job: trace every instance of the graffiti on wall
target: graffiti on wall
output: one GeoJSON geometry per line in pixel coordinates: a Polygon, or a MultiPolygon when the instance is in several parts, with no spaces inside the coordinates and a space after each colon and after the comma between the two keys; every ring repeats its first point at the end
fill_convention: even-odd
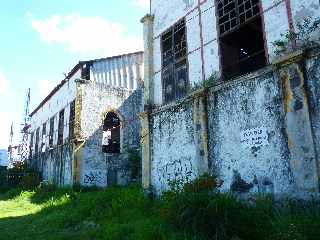
{"type": "Polygon", "coordinates": [[[104,184],[105,180],[105,172],[97,170],[90,170],[92,171],[88,171],[84,174],[84,178],[83,181],[85,185],[100,185],[104,184]]]}
{"type": "Polygon", "coordinates": [[[179,184],[181,181],[181,184],[186,181],[192,180],[197,174],[192,163],[191,158],[187,157],[183,157],[177,160],[171,161],[170,161],[163,166],[158,165],[156,172],[158,181],[161,186],[161,189],[167,189],[169,186],[169,184],[175,182],[175,184],[179,184]]]}
{"type": "Polygon", "coordinates": [[[264,127],[258,127],[260,128],[255,128],[242,131],[241,131],[240,135],[241,143],[244,147],[249,147],[247,148],[255,147],[264,146],[268,145],[268,136],[267,129],[264,127]]]}

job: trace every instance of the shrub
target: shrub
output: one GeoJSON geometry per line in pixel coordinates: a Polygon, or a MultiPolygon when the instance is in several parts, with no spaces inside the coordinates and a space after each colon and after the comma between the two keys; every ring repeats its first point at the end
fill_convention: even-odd
{"type": "Polygon", "coordinates": [[[36,187],[40,184],[40,175],[38,173],[34,172],[29,172],[22,176],[21,180],[19,184],[21,188],[26,189],[32,189],[36,187]]]}
{"type": "Polygon", "coordinates": [[[162,198],[162,205],[160,209],[160,214],[182,231],[187,232],[193,236],[197,236],[201,239],[257,239],[262,239],[270,227],[270,223],[269,219],[272,214],[272,203],[271,199],[257,199],[252,206],[238,199],[233,195],[229,193],[220,193],[218,190],[222,183],[215,176],[211,176],[206,174],[184,185],[182,189],[178,190],[175,188],[165,193],[162,198]]]}

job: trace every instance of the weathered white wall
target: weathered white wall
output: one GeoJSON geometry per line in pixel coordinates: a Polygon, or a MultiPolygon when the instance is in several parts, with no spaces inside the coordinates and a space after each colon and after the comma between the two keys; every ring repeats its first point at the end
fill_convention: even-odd
{"type": "Polygon", "coordinates": [[[112,87],[99,83],[89,83],[83,85],[81,121],[81,134],[85,141],[83,148],[83,160],[81,164],[81,185],[89,185],[107,186],[107,175],[109,170],[116,169],[118,174],[123,174],[118,176],[118,182],[126,182],[128,171],[125,167],[127,163],[127,156],[124,147],[136,147],[139,145],[140,123],[138,114],[142,109],[142,94],[141,89],[133,92],[126,89],[112,87]],[[103,124],[105,116],[109,111],[113,111],[119,114],[121,121],[121,147],[121,154],[106,154],[102,152],[102,144],[103,124]],[[107,156],[110,160],[111,164],[107,162],[107,156]]]}
{"type": "MultiPolygon", "coordinates": [[[[185,17],[186,21],[187,31],[188,63],[189,77],[190,86],[193,86],[208,78],[219,71],[220,67],[219,58],[219,51],[216,10],[214,0],[201,1],[199,6],[197,0],[153,0],[151,12],[154,16],[154,49],[153,53],[154,57],[154,103],[157,105],[163,105],[162,93],[161,72],[161,34],[181,19],[185,17]],[[201,32],[200,23],[202,27],[202,34],[201,32]]],[[[288,12],[291,6],[293,21],[295,25],[304,18],[310,16],[315,17],[320,15],[319,0],[291,0],[289,5],[283,0],[261,0],[263,14],[266,46],[269,63],[276,57],[275,48],[273,43],[278,40],[284,39],[283,35],[289,31],[289,19],[288,12]]]]}
{"type": "Polygon", "coordinates": [[[188,106],[179,110],[172,110],[164,111],[153,116],[152,125],[152,141],[154,144],[152,148],[152,155],[151,172],[152,184],[155,190],[159,192],[169,189],[169,183],[176,181],[176,182],[194,179],[198,174],[198,170],[199,162],[197,156],[197,150],[194,135],[193,112],[191,107],[188,106]]]}
{"type": "Polygon", "coordinates": [[[251,188],[243,189],[243,192],[250,191],[257,192],[280,193],[293,191],[294,181],[289,159],[289,152],[287,144],[287,137],[285,131],[282,86],[280,81],[274,73],[271,71],[256,78],[246,79],[241,79],[241,81],[211,92],[209,96],[209,110],[208,114],[209,122],[209,149],[212,171],[218,173],[220,178],[224,180],[223,189],[228,190],[235,186],[241,188],[241,183],[236,178],[237,174],[247,185],[251,184],[251,188]],[[245,144],[241,138],[241,132],[251,129],[265,129],[267,137],[264,141],[264,144],[245,144]]]}
{"type": "Polygon", "coordinates": [[[162,1],[156,0],[152,2],[152,12],[155,16],[154,25],[154,69],[155,73],[154,78],[154,102],[157,106],[162,104],[161,62],[161,39],[160,35],[167,29],[182,18],[185,17],[186,21],[187,33],[188,62],[189,80],[191,86],[197,85],[202,81],[218,71],[219,71],[219,62],[218,49],[217,32],[214,1],[203,1],[198,9],[198,1],[194,0],[188,1],[184,0],[174,1],[162,1]],[[200,15],[201,17],[202,31],[202,34],[200,28],[200,15]],[[201,41],[203,45],[203,49],[201,49],[201,41]],[[203,66],[204,73],[201,71],[203,66]]]}
{"type": "Polygon", "coordinates": [[[124,55],[103,59],[98,60],[94,60],[90,68],[90,80],[99,83],[105,84],[109,86],[125,88],[131,90],[135,90],[141,82],[143,78],[143,63],[143,56],[141,52],[136,53],[124,55]]]}
{"type": "Polygon", "coordinates": [[[289,26],[287,9],[285,1],[281,0],[261,0],[262,8],[264,13],[263,18],[264,19],[265,35],[267,44],[269,59],[271,63],[276,55],[275,50],[273,43],[278,40],[283,39],[282,35],[287,33],[289,30],[289,26]]]}
{"type": "MultiPolygon", "coordinates": [[[[53,142],[55,146],[57,143],[58,132],[59,112],[63,109],[65,110],[64,117],[64,133],[63,135],[64,139],[68,138],[69,132],[69,123],[70,103],[75,100],[76,94],[76,88],[75,79],[80,78],[81,74],[81,70],[78,70],[46,103],[32,116],[31,121],[31,127],[30,132],[33,132],[34,134],[32,150],[34,155],[34,151],[36,139],[36,131],[40,126],[39,137],[39,146],[41,146],[41,142],[42,130],[43,124],[46,123],[46,147],[48,147],[49,142],[50,120],[51,116],[55,118],[54,127],[54,137],[53,142]]],[[[38,150],[41,151],[41,149],[38,150]]]]}
{"type": "Polygon", "coordinates": [[[298,23],[302,22],[304,18],[309,17],[313,19],[318,18],[320,17],[320,4],[319,0],[291,0],[291,6],[294,24],[296,25],[298,23]]]}

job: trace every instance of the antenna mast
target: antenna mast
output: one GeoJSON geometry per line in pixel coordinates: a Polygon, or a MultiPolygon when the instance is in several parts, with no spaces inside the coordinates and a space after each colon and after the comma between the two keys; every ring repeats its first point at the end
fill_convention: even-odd
{"type": "Polygon", "coordinates": [[[30,87],[27,91],[26,97],[24,105],[24,109],[23,118],[21,125],[21,139],[19,147],[19,151],[18,153],[20,157],[20,161],[23,162],[24,162],[28,159],[29,153],[29,129],[31,126],[29,112],[30,114],[30,87]]]}

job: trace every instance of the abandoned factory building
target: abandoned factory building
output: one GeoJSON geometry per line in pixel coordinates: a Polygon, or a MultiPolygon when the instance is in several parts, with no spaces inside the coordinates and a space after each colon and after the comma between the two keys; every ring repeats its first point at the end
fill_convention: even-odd
{"type": "Polygon", "coordinates": [[[158,192],[168,189],[170,181],[185,182],[205,173],[217,174],[223,182],[222,190],[244,193],[253,192],[278,194],[309,193],[319,193],[320,119],[320,52],[319,48],[320,6],[319,0],[152,0],[151,5],[151,12],[142,19],[144,30],[144,87],[144,111],[141,115],[142,125],[143,187],[158,192]]]}
{"type": "Polygon", "coordinates": [[[116,184],[124,185],[131,181],[132,176],[128,160],[128,151],[132,149],[138,149],[140,145],[140,122],[138,114],[143,108],[143,52],[135,53],[88,61],[79,62],[68,75],[40,104],[31,114],[30,164],[40,172],[44,180],[61,186],[75,184],[105,186],[116,184]]]}

